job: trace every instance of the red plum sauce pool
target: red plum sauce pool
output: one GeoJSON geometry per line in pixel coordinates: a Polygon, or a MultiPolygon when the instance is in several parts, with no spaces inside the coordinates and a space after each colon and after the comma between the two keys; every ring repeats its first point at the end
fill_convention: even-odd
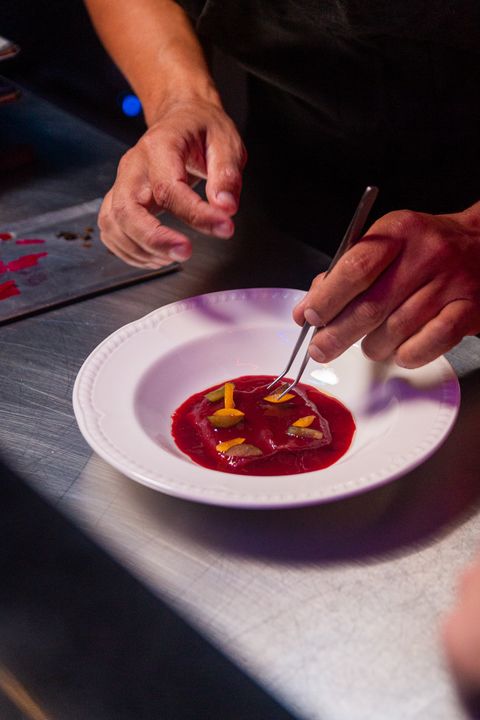
{"type": "Polygon", "coordinates": [[[284,402],[269,402],[265,398],[271,395],[266,386],[274,380],[273,376],[240,376],[228,382],[234,384],[234,406],[241,416],[240,420],[230,427],[214,427],[216,413],[224,408],[224,397],[213,401],[205,397],[207,393],[216,390],[218,385],[190,396],[174,413],[172,419],[172,433],[177,446],[196,463],[210,469],[249,475],[281,475],[302,473],[323,469],[335,463],[349,449],[355,430],[355,424],[352,414],[344,405],[333,397],[305,384],[299,384],[292,392],[293,397],[284,402]],[[233,440],[255,450],[255,455],[245,456],[219,451],[218,445],[233,440]],[[292,425],[301,418],[308,417],[309,431],[300,430],[300,435],[291,435],[292,425]]]}

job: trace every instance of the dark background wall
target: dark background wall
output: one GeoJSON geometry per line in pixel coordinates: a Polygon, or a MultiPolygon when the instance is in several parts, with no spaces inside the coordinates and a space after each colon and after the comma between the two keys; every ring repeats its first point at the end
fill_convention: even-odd
{"type": "Polygon", "coordinates": [[[109,58],[95,34],[82,0],[0,0],[0,35],[17,43],[22,50],[18,56],[1,64],[0,72],[5,78],[14,81],[130,144],[142,133],[144,126],[142,117],[128,118],[121,112],[121,98],[130,90],[127,83],[109,58]]]}
{"type": "MultiPolygon", "coordinates": [[[[134,143],[145,128],[142,117],[126,117],[121,111],[121,100],[130,89],[127,83],[108,56],[96,35],[82,0],[0,0],[0,35],[17,43],[22,49],[18,57],[0,64],[0,74],[106,131],[130,145],[134,143]]],[[[246,111],[246,81],[243,72],[230,60],[216,51],[207,50],[212,66],[212,71],[219,87],[227,110],[241,128],[244,122],[246,111]]]]}

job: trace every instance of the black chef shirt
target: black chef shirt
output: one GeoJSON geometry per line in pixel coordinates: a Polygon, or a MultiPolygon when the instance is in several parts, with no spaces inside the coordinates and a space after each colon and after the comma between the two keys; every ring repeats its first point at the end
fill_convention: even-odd
{"type": "MultiPolygon", "coordinates": [[[[474,0],[220,0],[184,0],[180,2],[194,20],[198,34],[238,61],[249,74],[249,119],[246,134],[252,178],[277,221],[299,228],[309,242],[331,214],[333,236],[344,226],[364,185],[375,183],[382,189],[377,212],[404,207],[431,212],[458,212],[480,198],[480,2],[474,0]]],[[[327,250],[332,250],[330,240],[323,240],[327,250]]]]}

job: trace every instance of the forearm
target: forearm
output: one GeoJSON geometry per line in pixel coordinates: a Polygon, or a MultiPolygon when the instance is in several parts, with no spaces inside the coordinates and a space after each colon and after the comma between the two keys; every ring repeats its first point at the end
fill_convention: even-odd
{"type": "Polygon", "coordinates": [[[97,31],[107,50],[141,100],[147,124],[151,125],[162,111],[162,107],[178,98],[198,96],[220,104],[219,99],[200,44],[188,17],[182,9],[172,0],[84,0],[97,31]]]}

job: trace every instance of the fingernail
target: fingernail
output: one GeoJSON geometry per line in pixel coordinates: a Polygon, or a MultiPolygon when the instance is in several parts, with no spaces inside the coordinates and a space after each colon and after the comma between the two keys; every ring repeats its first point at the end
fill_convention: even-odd
{"type": "Polygon", "coordinates": [[[189,250],[181,246],[173,246],[169,251],[168,256],[172,261],[181,262],[186,261],[190,256],[189,250]]]}
{"type": "Polygon", "coordinates": [[[237,203],[235,198],[233,194],[229,192],[225,191],[220,191],[216,196],[217,202],[223,206],[226,206],[232,209],[232,207],[236,208],[237,203]]]}
{"type": "Polygon", "coordinates": [[[311,325],[315,327],[319,327],[323,326],[323,322],[317,312],[311,308],[307,308],[304,313],[305,320],[311,325]]]}
{"type": "Polygon", "coordinates": [[[311,344],[308,349],[311,358],[317,362],[321,363],[325,362],[326,358],[325,354],[315,345],[311,344]]]}
{"type": "Polygon", "coordinates": [[[230,237],[233,233],[233,224],[227,221],[223,222],[218,224],[213,227],[213,234],[219,237],[226,238],[230,237]]]}

